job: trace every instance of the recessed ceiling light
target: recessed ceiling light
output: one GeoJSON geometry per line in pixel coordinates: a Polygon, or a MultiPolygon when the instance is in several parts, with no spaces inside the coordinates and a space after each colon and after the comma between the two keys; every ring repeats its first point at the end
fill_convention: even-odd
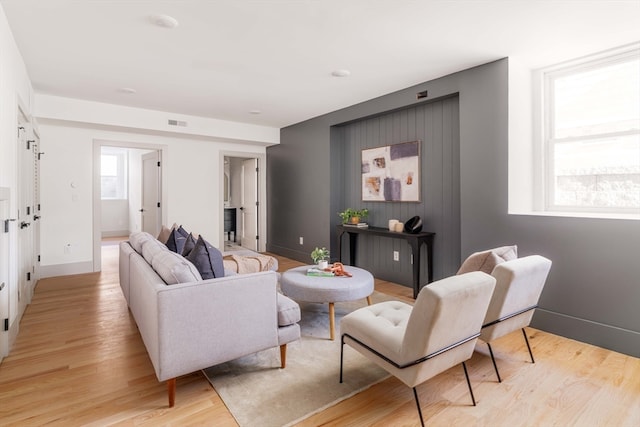
{"type": "Polygon", "coordinates": [[[261,114],[261,111],[256,109],[257,110],[252,110],[248,112],[251,114],[256,115],[261,114]]]}
{"type": "Polygon", "coordinates": [[[178,27],[178,21],[174,18],[170,16],[166,15],[150,15],[150,21],[154,24],[160,27],[171,29],[178,27]]]}
{"type": "Polygon", "coordinates": [[[123,87],[123,88],[118,89],[119,92],[127,94],[134,94],[138,92],[135,89],[127,87],[123,87]]]}
{"type": "Polygon", "coordinates": [[[332,72],[331,75],[335,77],[346,77],[350,76],[351,72],[349,70],[345,69],[339,69],[332,72]]]}

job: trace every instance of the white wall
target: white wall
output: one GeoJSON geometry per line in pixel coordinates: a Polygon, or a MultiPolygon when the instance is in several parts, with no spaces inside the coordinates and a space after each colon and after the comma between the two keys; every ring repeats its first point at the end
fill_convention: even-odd
{"type": "Polygon", "coordinates": [[[109,199],[105,199],[101,201],[102,212],[101,210],[101,233],[103,237],[125,236],[129,235],[129,206],[130,204],[129,199],[117,199],[113,200],[109,199]]]}
{"type": "Polygon", "coordinates": [[[508,208],[510,214],[525,213],[531,213],[534,209],[534,164],[540,161],[539,153],[535,152],[533,122],[534,109],[533,96],[534,87],[533,82],[534,73],[531,68],[516,57],[510,57],[508,62],[509,82],[508,105],[509,135],[508,162],[509,166],[508,191],[508,208]]]}
{"type": "MultiPolygon", "coordinates": [[[[67,121],[53,120],[42,117],[40,123],[42,151],[47,152],[46,159],[41,163],[42,179],[42,247],[41,252],[42,276],[80,273],[92,271],[93,249],[92,219],[94,214],[92,184],[94,176],[93,163],[94,141],[110,141],[124,144],[131,143],[140,148],[144,146],[162,146],[164,211],[165,224],[180,223],[188,230],[201,234],[215,246],[221,239],[223,199],[219,193],[222,189],[222,178],[223,152],[246,152],[252,154],[265,154],[265,144],[221,142],[215,140],[155,132],[133,132],[127,129],[90,124],[80,124],[67,121]],[[67,244],[71,244],[73,249],[66,254],[64,249],[67,244]]],[[[129,109],[122,114],[131,113],[129,109]]]]}
{"type": "Polygon", "coordinates": [[[32,111],[32,87],[22,58],[18,50],[7,22],[3,9],[0,6],[0,155],[0,187],[6,187],[11,189],[11,214],[17,216],[16,197],[16,143],[18,103],[22,104],[28,115],[32,111]]]}
{"type": "Polygon", "coordinates": [[[189,116],[175,113],[143,109],[48,95],[37,94],[37,117],[44,117],[57,120],[71,120],[81,123],[92,123],[98,125],[114,126],[145,131],[154,131],[175,133],[197,137],[215,138],[215,140],[256,144],[265,146],[279,143],[280,134],[278,128],[201,117],[189,116]],[[183,121],[187,123],[187,127],[180,127],[168,125],[168,119],[183,121]]]}

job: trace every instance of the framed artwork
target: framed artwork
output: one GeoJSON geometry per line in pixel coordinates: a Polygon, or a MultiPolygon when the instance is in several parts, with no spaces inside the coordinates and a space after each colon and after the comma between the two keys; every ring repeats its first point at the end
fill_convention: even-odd
{"type": "Polygon", "coordinates": [[[362,176],[362,201],[383,201],[420,202],[420,141],[413,141],[362,150],[361,172],[362,176]]]}

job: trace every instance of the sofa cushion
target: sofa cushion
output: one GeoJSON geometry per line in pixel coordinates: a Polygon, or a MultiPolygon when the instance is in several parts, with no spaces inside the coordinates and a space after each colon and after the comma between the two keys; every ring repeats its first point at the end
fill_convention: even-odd
{"type": "Polygon", "coordinates": [[[191,232],[186,238],[185,243],[183,249],[181,253],[185,257],[189,255],[189,253],[193,250],[194,246],[195,248],[196,240],[191,232]]]}
{"type": "Polygon", "coordinates": [[[195,265],[204,280],[214,278],[224,277],[224,268],[222,255],[220,251],[205,240],[200,235],[194,247],[187,257],[187,259],[195,265]]]}
{"type": "Polygon", "coordinates": [[[202,277],[194,265],[185,258],[178,254],[167,250],[156,254],[153,258],[152,267],[163,280],[168,285],[201,281],[202,277]]]}
{"type": "Polygon", "coordinates": [[[167,248],[171,251],[180,254],[182,253],[184,246],[186,242],[186,237],[181,234],[177,229],[173,229],[170,234],[168,239],[166,243],[167,248]]]}
{"type": "Polygon", "coordinates": [[[457,273],[458,275],[474,271],[482,271],[490,275],[497,264],[517,258],[517,245],[511,246],[504,246],[484,251],[474,253],[467,258],[463,263],[457,273]]]}
{"type": "Polygon", "coordinates": [[[164,251],[168,251],[168,249],[164,244],[159,241],[155,239],[149,239],[144,242],[142,246],[142,255],[149,265],[153,265],[153,258],[159,253],[164,251]]]}
{"type": "Polygon", "coordinates": [[[134,232],[129,236],[129,241],[134,250],[140,254],[142,254],[142,246],[145,241],[152,240],[156,239],[150,234],[146,232],[134,232]]]}
{"type": "Polygon", "coordinates": [[[278,292],[277,297],[278,326],[286,326],[291,325],[297,323],[301,320],[301,312],[298,303],[283,295],[278,292]]]}

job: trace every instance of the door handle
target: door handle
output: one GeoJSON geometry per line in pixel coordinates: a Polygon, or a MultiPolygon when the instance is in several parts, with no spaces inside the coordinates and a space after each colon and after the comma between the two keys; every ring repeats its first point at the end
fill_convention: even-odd
{"type": "Polygon", "coordinates": [[[23,229],[31,225],[29,224],[31,223],[28,223],[24,221],[22,221],[20,225],[20,229],[23,229]]]}
{"type": "Polygon", "coordinates": [[[11,219],[8,219],[4,220],[4,232],[7,233],[9,232],[9,222],[13,221],[17,221],[16,220],[15,218],[11,219]]]}
{"type": "Polygon", "coordinates": [[[144,212],[144,209],[139,209],[139,212],[144,212]]]}
{"type": "Polygon", "coordinates": [[[36,221],[40,219],[42,217],[38,215],[34,215],[33,218],[34,221],[36,221]]]}

